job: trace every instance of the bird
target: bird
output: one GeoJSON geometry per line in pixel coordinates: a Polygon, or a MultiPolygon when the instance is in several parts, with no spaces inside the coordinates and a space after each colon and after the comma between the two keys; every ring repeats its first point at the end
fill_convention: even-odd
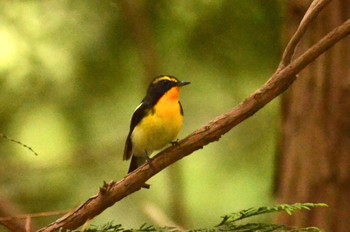
{"type": "Polygon", "coordinates": [[[131,160],[128,172],[129,173],[133,171],[147,161],[151,164],[150,156],[153,151],[161,149],[167,145],[176,143],[177,136],[182,126],[183,120],[183,109],[179,100],[179,92],[181,87],[190,84],[190,82],[177,80],[174,76],[168,75],[161,75],[154,78],[149,85],[147,91],[146,95],[133,113],[130,124],[130,129],[126,139],[123,155],[123,160],[131,160]]]}

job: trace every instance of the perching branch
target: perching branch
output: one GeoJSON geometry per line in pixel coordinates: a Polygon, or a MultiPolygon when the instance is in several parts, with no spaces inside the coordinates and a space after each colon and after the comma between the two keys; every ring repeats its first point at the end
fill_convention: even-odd
{"type": "MultiPolygon", "coordinates": [[[[139,190],[144,183],[153,176],[168,166],[197,150],[212,142],[219,140],[221,136],[243,121],[251,116],[272,100],[285,91],[293,82],[296,78],[296,74],[308,65],[314,60],[350,33],[350,20],[346,20],[341,26],[337,27],[299,57],[283,67],[277,70],[272,76],[267,83],[231,111],[219,116],[191,134],[186,138],[179,142],[179,146],[170,147],[161,152],[154,157],[152,161],[152,168],[147,164],[142,166],[118,182],[112,182],[103,186],[100,190],[98,194],[89,199],[77,209],[69,213],[46,227],[38,231],[55,231],[60,228],[69,229],[75,229],[99,214],[106,209],[130,194],[139,190]]],[[[291,46],[293,50],[296,46],[291,46]]]]}

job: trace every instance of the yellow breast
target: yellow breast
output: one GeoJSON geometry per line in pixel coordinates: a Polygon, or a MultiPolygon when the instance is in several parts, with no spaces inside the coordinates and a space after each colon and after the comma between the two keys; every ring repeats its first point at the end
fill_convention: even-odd
{"type": "Polygon", "coordinates": [[[142,156],[149,155],[155,150],[158,150],[164,147],[171,142],[175,140],[182,126],[183,118],[181,111],[180,105],[178,101],[179,91],[179,87],[174,87],[162,96],[154,107],[154,110],[149,112],[134,129],[132,133],[131,138],[133,146],[133,154],[137,156],[142,156]]]}

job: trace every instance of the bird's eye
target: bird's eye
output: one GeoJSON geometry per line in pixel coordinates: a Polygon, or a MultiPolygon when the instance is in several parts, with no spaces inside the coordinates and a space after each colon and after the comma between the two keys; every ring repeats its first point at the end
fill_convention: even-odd
{"type": "Polygon", "coordinates": [[[166,88],[170,88],[172,86],[171,82],[167,81],[164,81],[163,86],[166,88]]]}

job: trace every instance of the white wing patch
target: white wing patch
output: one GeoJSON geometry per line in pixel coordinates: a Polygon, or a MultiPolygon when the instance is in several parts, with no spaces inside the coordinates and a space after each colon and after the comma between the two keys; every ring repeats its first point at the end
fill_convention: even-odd
{"type": "Polygon", "coordinates": [[[135,108],[134,112],[135,112],[140,108],[143,103],[141,103],[135,108]]]}

